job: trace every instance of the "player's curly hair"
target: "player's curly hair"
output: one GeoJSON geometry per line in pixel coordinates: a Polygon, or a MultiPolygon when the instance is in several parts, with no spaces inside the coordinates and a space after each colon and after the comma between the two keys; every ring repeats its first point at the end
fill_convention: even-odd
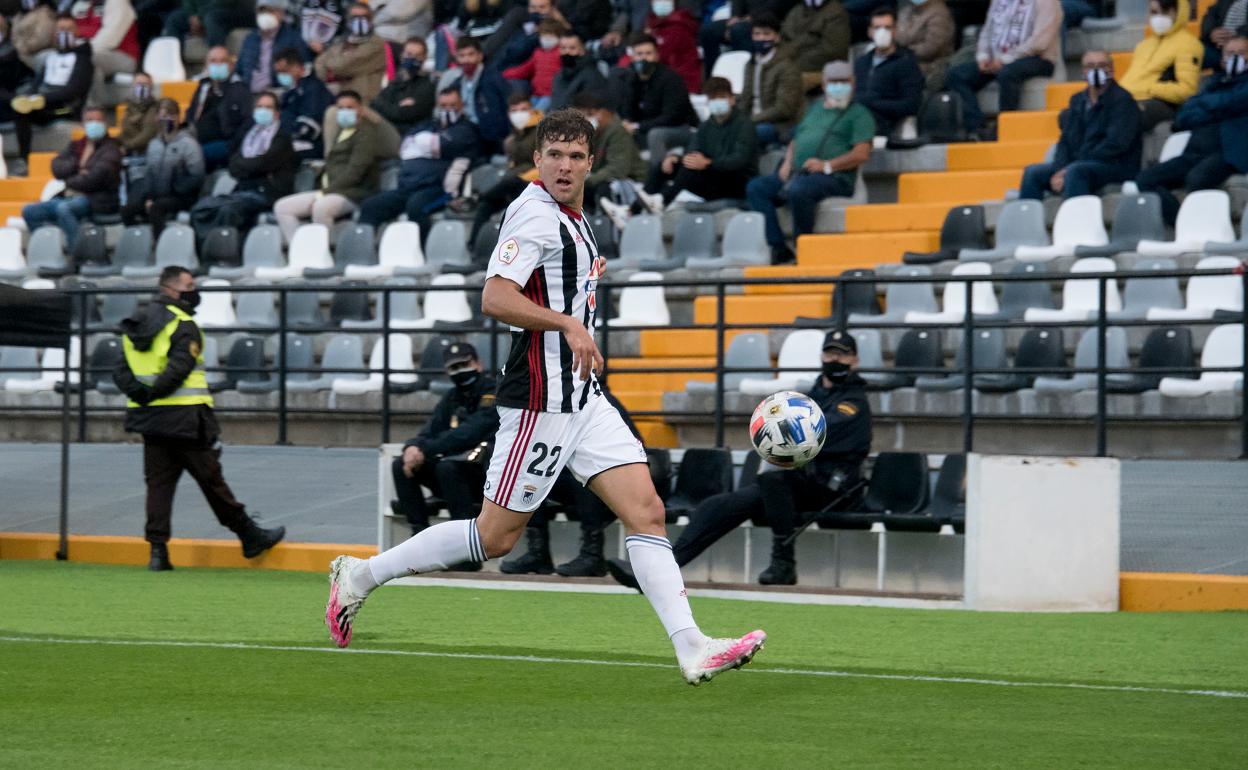
{"type": "Polygon", "coordinates": [[[572,108],[563,108],[546,114],[537,126],[536,146],[540,152],[546,143],[584,141],[592,147],[595,130],[593,126],[580,110],[572,108]]]}

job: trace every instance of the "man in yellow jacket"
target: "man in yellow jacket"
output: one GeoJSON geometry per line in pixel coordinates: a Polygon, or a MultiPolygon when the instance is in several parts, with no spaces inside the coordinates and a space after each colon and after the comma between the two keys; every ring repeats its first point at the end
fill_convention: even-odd
{"type": "Polygon", "coordinates": [[[144,441],[144,473],[147,490],[145,536],[151,547],[149,569],[159,571],[172,569],[166,546],[171,534],[172,503],[179,477],[185,469],[194,478],[221,524],[235,533],[241,541],[244,556],[252,559],[277,544],[284,537],[285,527],[266,529],[259,527],[235,497],[223,477],[220,461],[221,445],[204,366],[202,333],[192,317],[200,298],[191,272],[172,265],[161,272],[157,296],[121,323],[124,357],[113,372],[116,384],[128,398],[124,429],[142,434],[144,441]]]}
{"type": "Polygon", "coordinates": [[[1203,51],[1201,41],[1186,28],[1189,15],[1189,0],[1149,0],[1151,33],[1135,47],[1129,69],[1118,81],[1137,100],[1142,114],[1142,128],[1146,133],[1159,123],[1172,120],[1179,107],[1198,91],[1203,51]]]}

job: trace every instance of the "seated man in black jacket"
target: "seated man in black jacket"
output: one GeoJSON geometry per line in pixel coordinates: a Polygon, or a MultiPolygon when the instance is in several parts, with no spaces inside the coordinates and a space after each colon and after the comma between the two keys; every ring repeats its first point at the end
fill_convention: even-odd
{"type": "MultiPolygon", "coordinates": [[[[862,463],[871,451],[871,416],[862,378],[852,371],[858,362],[855,338],[843,331],[828,332],[823,343],[821,377],[806,394],[819,404],[827,420],[826,440],[818,456],[800,469],[760,473],[756,482],[738,490],[713,496],[702,502],[690,517],[690,522],[672,548],[678,565],[684,566],[729,532],[751,518],[762,515],[774,531],[770,566],[757,578],[762,585],[792,585],[797,583],[793,534],[802,523],[802,512],[820,510],[833,503],[842,510],[856,502],[862,463]]],[[[630,566],[622,560],[608,560],[607,569],[618,582],[636,589],[637,585],[630,566]]]]}
{"type": "Polygon", "coordinates": [[[186,125],[193,127],[203,151],[206,167],[209,172],[227,164],[233,143],[240,135],[252,116],[252,97],[247,86],[232,70],[230,52],[225,46],[217,46],[210,49],[207,55],[207,75],[201,79],[185,116],[186,125]]]}
{"type": "Polygon", "coordinates": [[[485,372],[473,346],[466,343],[453,343],[443,351],[444,366],[456,387],[443,396],[421,433],[405,443],[402,455],[394,460],[392,471],[397,500],[391,503],[392,509],[405,517],[415,534],[429,525],[430,510],[422,490],[422,485],[444,499],[453,518],[466,519],[476,516],[481,506],[486,467],[499,421],[494,404],[495,380],[485,372]]]}
{"type": "MultiPolygon", "coordinates": [[[[78,38],[76,19],[68,13],[58,15],[55,28],[55,49],[47,54],[37,72],[31,94],[12,98],[10,105],[17,138],[19,155],[24,164],[30,152],[33,125],[46,125],[56,120],[74,120],[83,106],[93,82],[94,72],[90,42],[78,38]]],[[[14,172],[23,171],[20,166],[14,172]]]]}
{"type": "Polygon", "coordinates": [[[895,41],[896,13],[891,7],[882,7],[872,13],[869,30],[874,49],[865,53],[855,61],[856,99],[870,110],[875,119],[877,135],[888,136],[906,117],[917,116],[925,83],[925,78],[914,54],[908,49],[897,45],[895,41]]]}
{"type": "Polygon", "coordinates": [[[405,134],[418,124],[429,119],[433,111],[435,99],[435,89],[432,81],[421,69],[427,57],[427,47],[423,39],[414,37],[404,43],[399,72],[371,103],[371,107],[395,128],[400,135],[405,134]]]}
{"type": "Polygon", "coordinates": [[[335,103],[335,97],[305,62],[297,49],[287,48],[277,53],[274,63],[277,79],[284,89],[280,99],[280,113],[282,130],[291,137],[294,150],[300,160],[322,160],[325,156],[323,141],[323,123],[326,110],[335,103]]]}
{"type": "Polygon", "coordinates": [[[651,34],[641,33],[631,37],[632,60],[631,69],[622,73],[621,114],[624,126],[637,140],[639,145],[650,149],[652,159],[662,158],[669,148],[685,144],[692,136],[697,117],[690,102],[688,89],[683,78],[675,71],[660,61],[657,41],[651,34]]]}

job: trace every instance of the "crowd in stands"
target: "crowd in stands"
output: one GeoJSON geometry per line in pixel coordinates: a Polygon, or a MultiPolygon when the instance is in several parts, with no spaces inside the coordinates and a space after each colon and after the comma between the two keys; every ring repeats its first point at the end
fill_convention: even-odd
{"type": "MultiPolygon", "coordinates": [[[[251,227],[258,214],[272,209],[287,239],[302,220],[331,224],[350,215],[375,227],[404,214],[428,232],[431,216],[446,208],[474,216],[473,239],[532,177],[532,131],[544,112],[570,107],[583,111],[597,127],[587,203],[623,225],[628,216],[688,201],[735,200],[764,215],[773,262],[794,259],[776,207],[792,209],[792,237],[814,231],[815,209],[827,197],[849,197],[877,139],[898,134],[919,114],[926,97],[943,90],[956,96],[961,122],[974,139],[992,140],[996,126],[980,110],[977,92],[995,82],[1001,111],[1018,109],[1027,79],[1050,76],[1062,60],[1063,29],[1096,10],[1083,0],[991,0],[975,41],[959,48],[958,28],[945,0],[868,0],[679,0],[396,0],[375,4],[334,0],[20,0],[0,7],[0,121],[13,123],[19,159],[9,171],[21,176],[35,130],[59,120],[81,120],[85,134],[62,148],[51,171],[66,187],[57,198],[25,208],[28,226],[56,222],[71,239],[85,217],[116,215],[160,229],[176,212],[189,210],[195,224],[251,227]],[[139,69],[145,47],[160,34],[207,49],[192,97],[184,109],[139,69]],[[461,199],[462,181],[472,167],[505,156],[508,173],[495,186],[461,199]],[[200,198],[200,184],[216,169],[227,169],[235,187],[200,198]],[[736,83],[715,75],[718,57],[741,57],[736,83]],[[315,186],[295,192],[300,165],[314,169],[315,186]],[[111,97],[118,82],[131,84],[122,104],[111,97]],[[760,168],[760,158],[769,153],[783,160],[760,168]]],[[[1024,197],[1081,195],[1127,180],[1160,194],[1169,220],[1179,205],[1171,190],[1215,186],[1248,166],[1242,131],[1247,116],[1248,0],[1220,0],[1202,17],[1199,37],[1189,32],[1190,0],[1150,0],[1149,32],[1136,48],[1128,71],[1117,74],[1108,53],[1089,50],[1082,60],[1087,86],[1061,115],[1062,136],[1052,162],[1030,166],[1019,184],[1024,197]],[[1141,169],[1141,135],[1166,122],[1194,134],[1182,156],[1141,169]]]]}

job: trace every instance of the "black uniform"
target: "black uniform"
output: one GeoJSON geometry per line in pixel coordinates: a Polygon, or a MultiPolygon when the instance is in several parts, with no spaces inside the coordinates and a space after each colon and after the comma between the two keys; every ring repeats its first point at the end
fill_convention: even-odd
{"type": "Polygon", "coordinates": [[[495,403],[495,380],[482,372],[471,384],[451,390],[440,401],[422,432],[404,445],[418,447],[425,456],[425,461],[410,479],[404,474],[402,457],[396,458],[392,468],[399,509],[415,531],[428,527],[430,512],[420,486],[425,486],[444,499],[453,518],[473,518],[480,510],[485,474],[499,421],[495,403]]]}

